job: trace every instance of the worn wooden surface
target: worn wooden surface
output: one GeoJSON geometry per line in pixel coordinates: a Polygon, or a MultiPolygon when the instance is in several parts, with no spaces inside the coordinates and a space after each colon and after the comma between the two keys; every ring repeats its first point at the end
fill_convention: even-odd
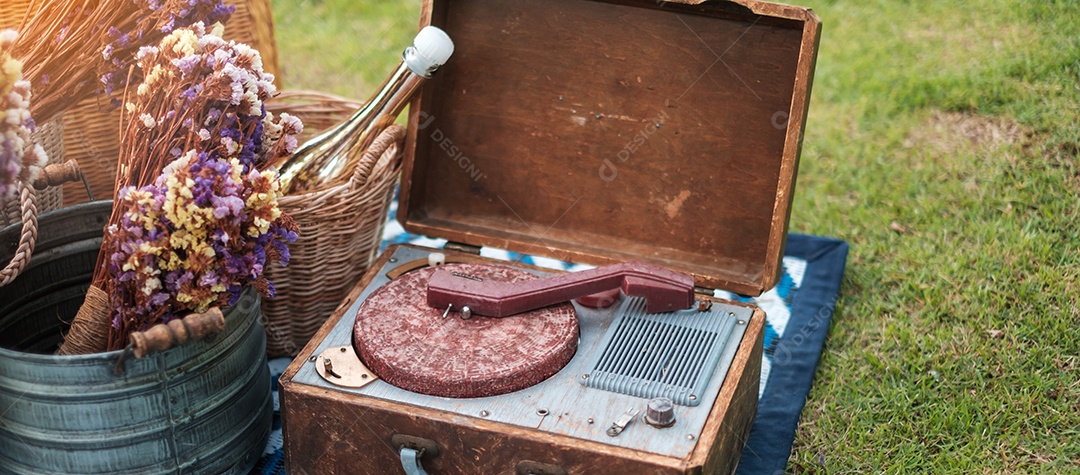
{"type": "Polygon", "coordinates": [[[508,4],[495,0],[427,0],[424,21],[445,28],[457,44],[454,58],[438,72],[411,108],[399,218],[409,231],[595,265],[637,258],[696,275],[697,285],[755,295],[775,284],[782,255],[815,58],[820,22],[811,11],[797,7],[749,1],[681,5],[643,1],[578,1],[538,0],[508,4]]]}
{"type": "Polygon", "coordinates": [[[444,413],[423,408],[402,405],[375,399],[346,403],[334,391],[305,386],[283,392],[283,403],[289,412],[286,446],[286,466],[289,473],[347,473],[363,475],[379,475],[401,471],[397,450],[391,443],[392,435],[403,434],[432,440],[439,444],[440,455],[424,459],[424,467],[430,474],[513,474],[517,464],[525,459],[557,465],[571,474],[616,474],[667,475],[694,473],[685,469],[683,461],[580,441],[477,419],[447,421],[444,413]],[[306,436],[297,438],[292,436],[299,431],[306,436]]]}
{"type": "MultiPolygon", "coordinates": [[[[744,338],[743,343],[744,348],[740,348],[729,372],[742,376],[723,386],[713,413],[706,425],[698,449],[691,458],[690,464],[696,467],[701,466],[703,474],[727,474],[735,471],[753,423],[756,414],[761,362],[763,349],[761,342],[744,338]]],[[[746,334],[763,335],[765,322],[765,312],[756,307],[746,334]]]]}
{"type": "MultiPolygon", "coordinates": [[[[297,374],[341,320],[352,316],[349,306],[342,305],[281,377],[281,391],[286,457],[290,473],[386,473],[388,466],[398,467],[396,451],[386,446],[391,436],[402,433],[434,440],[442,445],[442,454],[423,463],[431,474],[467,473],[484,474],[513,473],[514,466],[523,459],[559,465],[572,474],[677,473],[725,473],[734,466],[753,418],[759,373],[764,315],[759,309],[752,317],[723,385],[695,445],[686,457],[667,457],[648,452],[559,435],[526,427],[359,394],[296,382],[297,374]],[[365,472],[356,467],[372,467],[365,472]]],[[[381,270],[395,249],[391,247],[372,268],[381,270]]],[[[360,284],[366,286],[378,271],[372,271],[360,284]]],[[[355,299],[361,292],[359,286],[351,296],[355,299]]]]}

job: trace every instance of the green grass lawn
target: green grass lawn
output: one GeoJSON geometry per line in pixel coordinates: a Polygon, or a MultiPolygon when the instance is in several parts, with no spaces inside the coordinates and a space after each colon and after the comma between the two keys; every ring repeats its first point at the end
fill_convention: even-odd
{"type": "MultiPolygon", "coordinates": [[[[822,17],[824,28],[791,225],[793,231],[843,238],[852,245],[841,296],[788,468],[793,473],[1080,473],[1080,224],[1080,2],[1073,0],[891,0],[815,0],[804,2],[822,17]]],[[[314,89],[365,99],[394,64],[416,29],[419,1],[273,0],[286,87],[314,89]]]]}

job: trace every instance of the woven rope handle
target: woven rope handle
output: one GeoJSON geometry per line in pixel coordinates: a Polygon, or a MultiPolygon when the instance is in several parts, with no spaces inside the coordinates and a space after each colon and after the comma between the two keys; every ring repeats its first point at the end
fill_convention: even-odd
{"type": "Polygon", "coordinates": [[[367,181],[374,167],[387,149],[393,145],[399,143],[405,136],[406,129],[399,125],[393,124],[380,133],[373,142],[363,154],[349,182],[350,186],[354,189],[364,185],[367,181]]]}
{"type": "Polygon", "coordinates": [[[33,189],[22,182],[17,183],[20,199],[22,226],[18,248],[12,259],[4,269],[0,270],[0,288],[10,283],[23,271],[30,261],[37,239],[37,218],[36,195],[33,189]]]}

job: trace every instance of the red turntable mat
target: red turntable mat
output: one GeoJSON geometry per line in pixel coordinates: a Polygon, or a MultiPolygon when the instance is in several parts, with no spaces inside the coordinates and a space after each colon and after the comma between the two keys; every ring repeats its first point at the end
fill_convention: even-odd
{"type": "MultiPolygon", "coordinates": [[[[520,390],[534,385],[553,375],[568,363],[577,349],[579,329],[575,310],[569,302],[509,317],[495,318],[476,316],[464,321],[456,311],[443,318],[444,309],[431,308],[426,301],[427,283],[435,268],[423,268],[403,275],[374,291],[360,306],[354,328],[354,341],[358,354],[367,367],[385,381],[402,389],[429,395],[462,398],[492,396],[520,390]]],[[[516,282],[538,278],[532,274],[503,265],[470,264],[445,264],[442,269],[496,282],[516,282]]]]}

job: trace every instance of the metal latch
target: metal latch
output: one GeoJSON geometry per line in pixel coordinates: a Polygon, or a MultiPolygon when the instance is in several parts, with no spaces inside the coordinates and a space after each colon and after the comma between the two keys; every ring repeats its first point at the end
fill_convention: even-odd
{"type": "Polygon", "coordinates": [[[421,458],[424,454],[423,450],[418,451],[407,447],[402,447],[399,453],[401,462],[406,475],[428,475],[421,463],[421,458]]]}
{"type": "Polygon", "coordinates": [[[392,445],[398,449],[401,463],[406,475],[428,475],[422,465],[422,458],[426,457],[430,458],[438,456],[440,452],[439,446],[434,441],[417,437],[400,434],[394,434],[391,439],[392,445]]]}

